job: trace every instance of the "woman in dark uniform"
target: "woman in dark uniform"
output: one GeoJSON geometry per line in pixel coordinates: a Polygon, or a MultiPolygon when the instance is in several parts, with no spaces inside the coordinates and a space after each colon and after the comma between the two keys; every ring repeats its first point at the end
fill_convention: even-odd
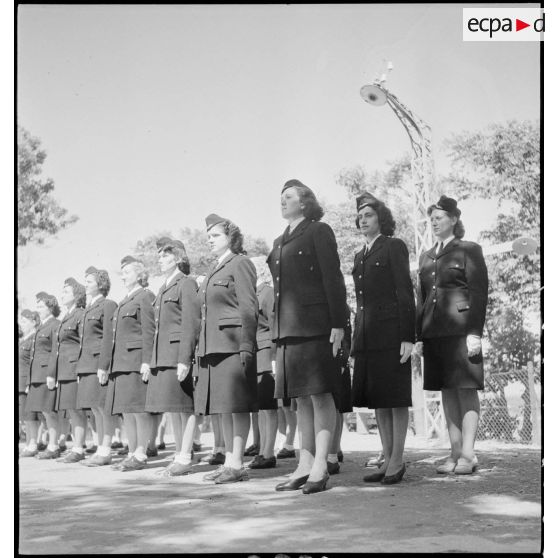
{"type": "Polygon", "coordinates": [[[323,212],[312,190],[297,180],[290,180],[284,185],[281,195],[281,212],[290,225],[281,236],[276,239],[267,261],[274,281],[275,301],[275,314],[273,337],[277,344],[276,398],[297,398],[297,408],[301,445],[298,466],[288,481],[277,485],[276,490],[295,490],[302,487],[305,494],[324,491],[329,477],[327,470],[327,456],[336,421],[336,407],[333,395],[339,388],[340,370],[335,358],[340,348],[347,319],[346,308],[346,291],[340,265],[334,233],[328,225],[320,222],[323,212]]]}
{"type": "Polygon", "coordinates": [[[110,280],[107,272],[91,266],[85,271],[85,285],[88,303],[83,316],[80,329],[80,353],[76,370],[78,376],[77,409],[91,409],[95,418],[96,429],[98,438],[98,446],[95,454],[81,463],[87,466],[103,466],[111,463],[111,442],[114,428],[114,424],[111,414],[105,411],[105,404],[110,356],[103,341],[104,336],[111,336],[111,319],[116,307],[116,303],[106,298],[110,289],[110,280]]]}
{"type": "Polygon", "coordinates": [[[124,426],[128,441],[129,454],[127,458],[113,467],[123,471],[144,469],[147,462],[146,451],[153,427],[154,417],[145,411],[147,385],[146,381],[149,377],[155,327],[153,304],[155,296],[148,288],[148,275],[142,262],[131,256],[126,256],[121,261],[121,276],[127,293],[116,309],[112,317],[112,335],[104,336],[104,342],[108,344],[107,352],[110,356],[110,370],[108,391],[104,410],[113,415],[122,414],[124,426]]]}
{"type": "Polygon", "coordinates": [[[208,272],[199,292],[202,322],[198,347],[199,365],[195,396],[196,413],[209,415],[220,413],[225,444],[225,463],[221,468],[203,478],[221,484],[246,480],[248,476],[242,465],[246,442],[250,426],[250,412],[257,411],[256,333],[258,320],[258,302],[256,294],[256,271],[252,262],[244,255],[242,235],[238,227],[227,219],[211,214],[206,219],[208,238],[211,251],[219,260],[208,272]]]}
{"type": "Polygon", "coordinates": [[[42,412],[46,420],[49,436],[49,441],[46,450],[38,454],[38,459],[53,459],[60,457],[60,450],[58,446],[58,417],[55,410],[56,396],[56,383],[55,378],[49,375],[49,366],[52,350],[56,351],[55,342],[55,336],[60,322],[56,318],[61,313],[57,300],[54,296],[42,292],[37,294],[37,302],[36,309],[39,315],[41,322],[36,332],[31,352],[30,377],[30,386],[26,406],[26,413],[42,412]]]}
{"type": "Polygon", "coordinates": [[[21,330],[22,336],[19,341],[18,389],[19,397],[19,413],[20,431],[22,422],[25,422],[25,446],[20,454],[21,457],[29,457],[34,456],[38,453],[37,442],[39,423],[38,412],[30,412],[26,414],[25,410],[28,388],[29,390],[29,379],[31,355],[36,329],[40,323],[39,313],[26,309],[21,312],[19,323],[21,330]]]}
{"type": "Polygon", "coordinates": [[[357,198],[357,226],[365,237],[365,246],[355,257],[353,273],[357,306],[352,351],[355,358],[353,385],[353,406],[375,409],[385,460],[381,467],[363,478],[365,482],[381,482],[385,484],[393,484],[401,481],[405,472],[403,454],[408,424],[408,407],[412,405],[411,394],[412,375],[410,358],[415,340],[415,306],[407,246],[403,241],[392,236],[395,230],[395,224],[391,212],[383,203],[366,192],[357,198]]]}
{"type": "Polygon", "coordinates": [[[488,274],[481,247],[476,243],[463,240],[464,230],[456,200],[442,195],[438,203],[427,208],[437,245],[420,256],[419,265],[419,285],[417,325],[418,338],[424,345],[417,350],[424,354],[424,389],[431,391],[442,390],[442,400],[451,446],[451,454],[443,464],[436,469],[440,473],[471,474],[477,466],[474,448],[479,419],[480,405],[477,390],[484,389],[483,360],[481,346],[481,338],[485,320],[488,292],[488,274]]]}
{"type": "Polygon", "coordinates": [[[257,336],[256,334],[257,348],[256,358],[257,363],[258,397],[258,406],[259,448],[259,452],[248,466],[253,469],[273,468],[277,465],[274,450],[278,426],[277,401],[274,397],[275,387],[275,382],[272,363],[275,359],[275,345],[271,339],[271,328],[273,324],[273,317],[274,295],[271,285],[272,280],[270,275],[265,256],[260,256],[251,258],[256,268],[257,276],[257,286],[256,291],[259,308],[257,336]]]}
{"type": "Polygon", "coordinates": [[[61,300],[62,304],[66,307],[66,312],[56,333],[55,342],[56,351],[52,352],[49,375],[53,376],[57,381],[58,386],[56,408],[60,412],[68,411],[72,427],[72,435],[73,441],[72,450],[60,460],[65,463],[74,463],[84,459],[85,428],[88,422],[84,411],[77,408],[77,392],[78,386],[76,368],[80,350],[80,329],[86,300],[85,287],[77,282],[74,278],[68,278],[64,283],[61,300]]]}
{"type": "Polygon", "coordinates": [[[158,293],[154,303],[155,323],[154,343],[147,389],[145,411],[153,413],[161,413],[168,412],[176,445],[176,453],[173,460],[163,474],[170,476],[182,475],[191,472],[191,454],[196,420],[194,416],[192,367],[200,322],[200,311],[197,296],[197,285],[194,279],[188,276],[190,268],[184,245],[181,241],[163,237],[157,243],[160,270],[166,278],[158,293]]]}

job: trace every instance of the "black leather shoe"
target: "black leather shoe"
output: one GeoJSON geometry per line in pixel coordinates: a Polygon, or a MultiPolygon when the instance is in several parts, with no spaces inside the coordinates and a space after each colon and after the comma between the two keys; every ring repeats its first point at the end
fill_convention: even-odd
{"type": "Polygon", "coordinates": [[[256,457],[259,453],[259,445],[252,444],[252,445],[247,448],[244,452],[244,456],[251,456],[256,457]]]}
{"type": "Polygon", "coordinates": [[[147,457],[154,457],[158,456],[158,452],[156,448],[154,449],[147,448],[146,453],[147,457]]]}
{"type": "Polygon", "coordinates": [[[291,479],[280,484],[276,485],[275,490],[278,491],[292,491],[300,489],[304,486],[308,479],[309,475],[305,475],[305,476],[297,478],[291,479]]]}
{"type": "Polygon", "coordinates": [[[335,474],[339,474],[340,472],[340,465],[338,462],[334,463],[328,461],[327,464],[327,471],[329,475],[335,474]]]}
{"type": "Polygon", "coordinates": [[[327,472],[324,477],[318,481],[314,482],[315,481],[307,481],[302,490],[303,494],[310,494],[325,491],[327,482],[329,478],[329,474],[327,472]]]}
{"type": "Polygon", "coordinates": [[[276,457],[279,459],[292,458],[296,457],[295,450],[289,450],[285,448],[283,448],[278,452],[276,457]]]}
{"type": "Polygon", "coordinates": [[[377,472],[369,474],[363,477],[363,481],[366,482],[380,482],[384,479],[385,475],[385,472],[377,472]]]}
{"type": "Polygon", "coordinates": [[[202,445],[201,443],[193,442],[192,448],[194,452],[200,452],[202,449],[202,445]]]}
{"type": "Polygon", "coordinates": [[[162,442],[161,443],[157,445],[157,449],[160,450],[164,450],[166,449],[166,445],[164,441],[162,442]]]}
{"type": "Polygon", "coordinates": [[[38,451],[43,451],[47,449],[47,444],[40,442],[39,442],[37,446],[38,451]]]}
{"type": "Polygon", "coordinates": [[[125,446],[117,451],[117,455],[126,455],[129,453],[129,449],[128,445],[123,445],[125,446]]]}
{"type": "Polygon", "coordinates": [[[274,456],[267,458],[260,456],[256,456],[258,457],[247,466],[253,469],[261,469],[272,468],[276,467],[276,457],[274,456]]]}
{"type": "Polygon", "coordinates": [[[111,449],[120,449],[124,447],[123,443],[121,442],[112,442],[111,445],[111,449]]]}
{"type": "Polygon", "coordinates": [[[85,453],[90,454],[95,454],[97,450],[97,445],[92,445],[92,446],[86,449],[85,448],[85,453]]]}
{"type": "Polygon", "coordinates": [[[402,467],[398,472],[393,475],[386,475],[382,481],[381,482],[382,484],[387,485],[395,484],[401,482],[402,479],[406,470],[406,467],[404,462],[402,467]]]}
{"type": "Polygon", "coordinates": [[[225,462],[225,457],[226,457],[223,453],[219,452],[220,453],[213,454],[212,458],[208,461],[208,464],[213,465],[223,465],[225,462]]]}

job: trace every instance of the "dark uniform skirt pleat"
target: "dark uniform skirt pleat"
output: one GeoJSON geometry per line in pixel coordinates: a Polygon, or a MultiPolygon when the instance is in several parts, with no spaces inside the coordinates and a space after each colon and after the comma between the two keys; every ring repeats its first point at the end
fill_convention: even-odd
{"type": "Polygon", "coordinates": [[[178,382],[176,366],[166,368],[152,368],[147,387],[145,405],[145,411],[153,413],[172,412],[181,413],[194,412],[193,395],[193,387],[192,370],[190,370],[186,378],[182,382],[178,382]]]}
{"type": "Polygon", "coordinates": [[[355,362],[352,391],[353,395],[353,405],[357,407],[367,407],[372,409],[385,408],[408,407],[412,406],[412,382],[411,361],[410,357],[405,364],[400,364],[400,348],[390,348],[355,355],[355,362]]]}
{"type": "Polygon", "coordinates": [[[26,403],[25,412],[51,412],[55,410],[57,390],[49,390],[44,382],[40,384],[31,384],[29,390],[26,403]]]}
{"type": "Polygon", "coordinates": [[[110,374],[109,383],[105,406],[107,412],[115,415],[125,413],[140,413],[145,412],[146,398],[148,384],[142,380],[141,374],[136,372],[118,372],[110,374]]]}
{"type": "Polygon", "coordinates": [[[248,371],[243,367],[238,353],[232,354],[217,354],[201,357],[199,361],[198,378],[195,388],[195,414],[241,413],[258,411],[258,393],[256,363],[254,358],[248,371]]]}
{"type": "Polygon", "coordinates": [[[80,375],[77,392],[76,409],[88,409],[104,407],[106,399],[106,395],[108,390],[108,385],[100,385],[97,374],[93,373],[93,374],[80,375]]]}
{"type": "Polygon", "coordinates": [[[56,409],[60,411],[63,410],[72,410],[77,409],[77,400],[78,384],[77,380],[59,381],[57,392],[56,409]]]}

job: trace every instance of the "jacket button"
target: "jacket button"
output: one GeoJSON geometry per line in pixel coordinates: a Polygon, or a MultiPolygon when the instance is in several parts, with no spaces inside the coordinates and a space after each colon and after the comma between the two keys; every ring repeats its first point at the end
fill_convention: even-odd
{"type": "Polygon", "coordinates": [[[301,255],[302,255],[302,251],[299,251],[298,254],[301,255]]]}
{"type": "Polygon", "coordinates": [[[363,306],[360,306],[360,309],[363,310],[363,306]]]}
{"type": "Polygon", "coordinates": [[[363,292],[362,290],[358,292],[360,293],[358,294],[361,294],[362,296],[363,292]]]}
{"type": "Polygon", "coordinates": [[[278,281],[281,279],[278,277],[276,277],[276,280],[278,281]]]}
{"type": "Polygon", "coordinates": [[[433,302],[436,303],[436,299],[433,299],[433,302]]]}
{"type": "Polygon", "coordinates": [[[435,284],[432,288],[434,291],[436,288],[435,284]]]}
{"type": "Polygon", "coordinates": [[[277,293],[276,296],[279,297],[279,293],[277,293]]]}
{"type": "Polygon", "coordinates": [[[378,266],[379,266],[379,262],[376,262],[375,265],[378,266]]]}
{"type": "Polygon", "coordinates": [[[433,270],[432,275],[435,275],[435,271],[434,272],[433,270]]]}
{"type": "Polygon", "coordinates": [[[362,275],[359,275],[358,278],[361,279],[362,279],[362,275]]]}

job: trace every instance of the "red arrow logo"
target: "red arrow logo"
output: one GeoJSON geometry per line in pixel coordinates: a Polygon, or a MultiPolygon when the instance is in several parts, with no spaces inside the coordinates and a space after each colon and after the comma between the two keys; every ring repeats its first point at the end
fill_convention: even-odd
{"type": "Polygon", "coordinates": [[[521,20],[516,18],[516,31],[519,31],[528,27],[531,25],[521,20]]]}

